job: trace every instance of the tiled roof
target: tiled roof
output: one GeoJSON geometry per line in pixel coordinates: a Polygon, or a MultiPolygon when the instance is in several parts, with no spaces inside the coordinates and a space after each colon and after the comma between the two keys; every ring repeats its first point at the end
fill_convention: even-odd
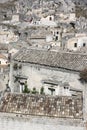
{"type": "Polygon", "coordinates": [[[80,53],[61,52],[49,50],[45,50],[33,49],[28,49],[26,50],[25,48],[20,51],[19,52],[16,56],[15,54],[14,60],[27,63],[42,65],[47,66],[58,68],[61,68],[75,71],[79,71],[86,67],[87,65],[87,55],[85,52],[84,54],[80,53]]]}

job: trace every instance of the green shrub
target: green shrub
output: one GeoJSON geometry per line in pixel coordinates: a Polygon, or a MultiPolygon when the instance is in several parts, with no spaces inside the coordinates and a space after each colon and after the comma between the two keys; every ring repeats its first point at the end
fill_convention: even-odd
{"type": "Polygon", "coordinates": [[[45,94],[44,91],[44,87],[41,87],[40,92],[40,94],[45,94]]]}
{"type": "Polygon", "coordinates": [[[30,93],[30,89],[28,89],[27,82],[25,82],[23,93],[30,93]]]}
{"type": "Polygon", "coordinates": [[[32,94],[37,94],[38,92],[35,87],[34,87],[32,91],[32,94]]]}

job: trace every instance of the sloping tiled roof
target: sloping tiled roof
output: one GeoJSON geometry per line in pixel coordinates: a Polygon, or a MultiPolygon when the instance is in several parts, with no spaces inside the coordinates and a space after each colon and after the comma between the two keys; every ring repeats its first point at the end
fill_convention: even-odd
{"type": "Polygon", "coordinates": [[[25,62],[26,63],[37,64],[47,66],[58,68],[61,68],[75,71],[79,71],[83,69],[83,68],[87,66],[87,54],[85,53],[86,54],[78,53],[62,52],[54,51],[50,50],[46,50],[32,49],[28,49],[26,50],[25,48],[23,49],[17,54],[16,55],[14,58],[15,61],[25,62]]]}

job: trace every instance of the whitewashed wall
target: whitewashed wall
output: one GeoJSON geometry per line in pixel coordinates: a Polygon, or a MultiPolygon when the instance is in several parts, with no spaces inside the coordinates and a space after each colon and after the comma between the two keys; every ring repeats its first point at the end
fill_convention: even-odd
{"type": "Polygon", "coordinates": [[[68,130],[85,130],[85,126],[84,128],[83,123],[80,122],[82,121],[76,121],[76,122],[75,124],[75,120],[70,121],[70,123],[67,119],[65,120],[60,119],[56,118],[52,118],[40,117],[35,117],[29,116],[27,119],[27,117],[23,119],[22,117],[18,117],[12,116],[12,114],[9,115],[11,116],[6,116],[6,117],[2,115],[1,117],[0,115],[0,130],[21,130],[19,129],[24,130],[35,130],[33,129],[38,130],[65,130],[63,129],[68,130]]]}

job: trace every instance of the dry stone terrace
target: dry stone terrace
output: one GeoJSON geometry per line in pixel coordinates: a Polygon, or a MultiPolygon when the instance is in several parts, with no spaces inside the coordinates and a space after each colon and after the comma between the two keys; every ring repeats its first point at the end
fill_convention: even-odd
{"type": "Polygon", "coordinates": [[[53,96],[37,95],[21,94],[15,94],[10,93],[6,94],[2,100],[0,107],[0,112],[13,113],[23,114],[39,116],[48,116],[60,118],[64,118],[77,119],[82,119],[83,117],[82,107],[83,105],[83,101],[81,96],[77,97],[71,97],[53,96]]]}
{"type": "Polygon", "coordinates": [[[20,49],[19,53],[17,53],[13,59],[15,61],[21,62],[24,63],[28,63],[41,65],[53,67],[60,68],[62,68],[75,71],[79,71],[86,67],[87,65],[87,54],[79,53],[61,52],[49,50],[47,50],[41,49],[43,50],[37,49],[25,49],[25,48],[21,50],[20,49]]]}

